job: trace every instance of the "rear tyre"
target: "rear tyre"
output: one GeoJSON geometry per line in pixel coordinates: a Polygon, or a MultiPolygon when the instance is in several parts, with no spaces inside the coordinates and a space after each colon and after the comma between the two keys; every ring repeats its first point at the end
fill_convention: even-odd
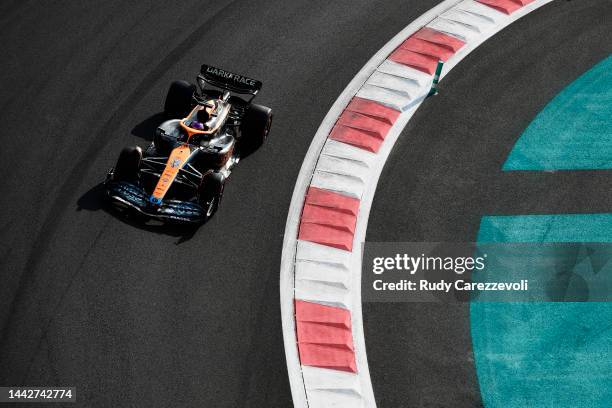
{"type": "Polygon", "coordinates": [[[133,182],[137,181],[142,157],[142,149],[137,146],[135,147],[127,147],[122,150],[113,172],[113,181],[122,181],[133,182]]]}
{"type": "Polygon", "coordinates": [[[272,122],[273,114],[270,108],[260,105],[252,104],[245,113],[241,126],[240,151],[240,155],[244,157],[252,153],[262,146],[268,135],[272,122]]]}
{"type": "Polygon", "coordinates": [[[196,86],[186,81],[179,80],[172,83],[168,91],[164,106],[164,114],[170,119],[181,119],[187,116],[194,105],[193,97],[196,90],[196,86]]]}
{"type": "Polygon", "coordinates": [[[205,214],[205,221],[212,217],[217,210],[223,193],[225,178],[220,172],[214,172],[205,176],[201,182],[198,194],[198,200],[200,205],[204,208],[205,214]]]}

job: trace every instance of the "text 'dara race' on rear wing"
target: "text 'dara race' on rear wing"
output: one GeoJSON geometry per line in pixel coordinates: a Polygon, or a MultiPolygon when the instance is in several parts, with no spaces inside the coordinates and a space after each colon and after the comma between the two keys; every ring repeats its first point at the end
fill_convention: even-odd
{"type": "Polygon", "coordinates": [[[201,67],[201,71],[200,76],[205,82],[217,87],[229,90],[238,93],[256,95],[262,86],[262,82],[248,77],[230,72],[204,64],[201,67]]]}

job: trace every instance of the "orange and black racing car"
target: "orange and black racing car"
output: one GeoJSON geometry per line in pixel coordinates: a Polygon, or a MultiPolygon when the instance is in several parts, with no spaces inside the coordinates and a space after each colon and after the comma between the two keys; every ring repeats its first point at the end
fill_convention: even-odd
{"type": "Polygon", "coordinates": [[[202,223],[211,217],[217,209],[223,194],[224,183],[239,160],[259,148],[267,138],[272,122],[271,108],[251,103],[263,85],[260,81],[203,64],[197,79],[198,87],[185,81],[176,81],[171,84],[165,100],[164,111],[167,118],[155,131],[153,142],[145,149],[138,147],[127,147],[123,149],[114,168],[109,171],[105,184],[106,192],[114,206],[122,210],[135,211],[149,219],[183,223],[202,223]]]}

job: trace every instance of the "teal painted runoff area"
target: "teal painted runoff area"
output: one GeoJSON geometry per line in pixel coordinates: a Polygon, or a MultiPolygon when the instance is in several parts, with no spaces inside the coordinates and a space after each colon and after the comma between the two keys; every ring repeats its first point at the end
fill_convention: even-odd
{"type": "Polygon", "coordinates": [[[503,171],[524,170],[567,170],[590,169],[612,169],[612,56],[609,56],[577,79],[553,99],[536,117],[520,137],[503,167],[503,171]]]}
{"type": "MultiPolygon", "coordinates": [[[[487,408],[558,407],[562,408],[601,407],[612,407],[612,303],[577,303],[546,302],[536,303],[500,303],[472,302],[470,306],[471,331],[475,361],[483,402],[487,408]]],[[[540,171],[553,170],[612,169],[612,57],[608,57],[569,85],[540,112],[519,139],[503,167],[504,171],[523,170],[540,171]]],[[[477,242],[525,242],[529,243],[578,242],[612,243],[612,214],[568,214],[560,215],[488,216],[482,218],[477,242]]],[[[598,273],[610,273],[611,265],[607,265],[598,273]]]]}
{"type": "MultiPolygon", "coordinates": [[[[474,355],[483,402],[487,408],[551,407],[568,408],[612,406],[612,303],[498,303],[474,302],[469,307],[474,355]]],[[[612,242],[612,214],[490,216],[482,218],[477,242],[612,242]]]]}

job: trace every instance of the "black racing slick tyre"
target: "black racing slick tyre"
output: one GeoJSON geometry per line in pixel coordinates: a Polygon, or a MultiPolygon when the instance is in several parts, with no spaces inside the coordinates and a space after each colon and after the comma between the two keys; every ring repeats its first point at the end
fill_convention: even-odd
{"type": "Polygon", "coordinates": [[[205,176],[200,184],[198,201],[205,211],[205,221],[212,217],[217,210],[223,194],[225,178],[220,172],[214,172],[205,176]]]}
{"type": "Polygon", "coordinates": [[[240,152],[242,156],[245,156],[252,153],[264,144],[271,127],[273,115],[272,111],[270,108],[260,105],[252,104],[246,111],[241,124],[240,152]]]}
{"type": "Polygon", "coordinates": [[[186,81],[179,80],[173,82],[170,87],[167,94],[164,106],[164,112],[168,119],[181,119],[187,116],[194,105],[193,97],[196,90],[196,86],[186,81]]]}
{"type": "Polygon", "coordinates": [[[137,147],[126,147],[121,152],[113,172],[113,181],[125,181],[132,182],[137,181],[142,157],[142,148],[135,146],[137,147]]]}

